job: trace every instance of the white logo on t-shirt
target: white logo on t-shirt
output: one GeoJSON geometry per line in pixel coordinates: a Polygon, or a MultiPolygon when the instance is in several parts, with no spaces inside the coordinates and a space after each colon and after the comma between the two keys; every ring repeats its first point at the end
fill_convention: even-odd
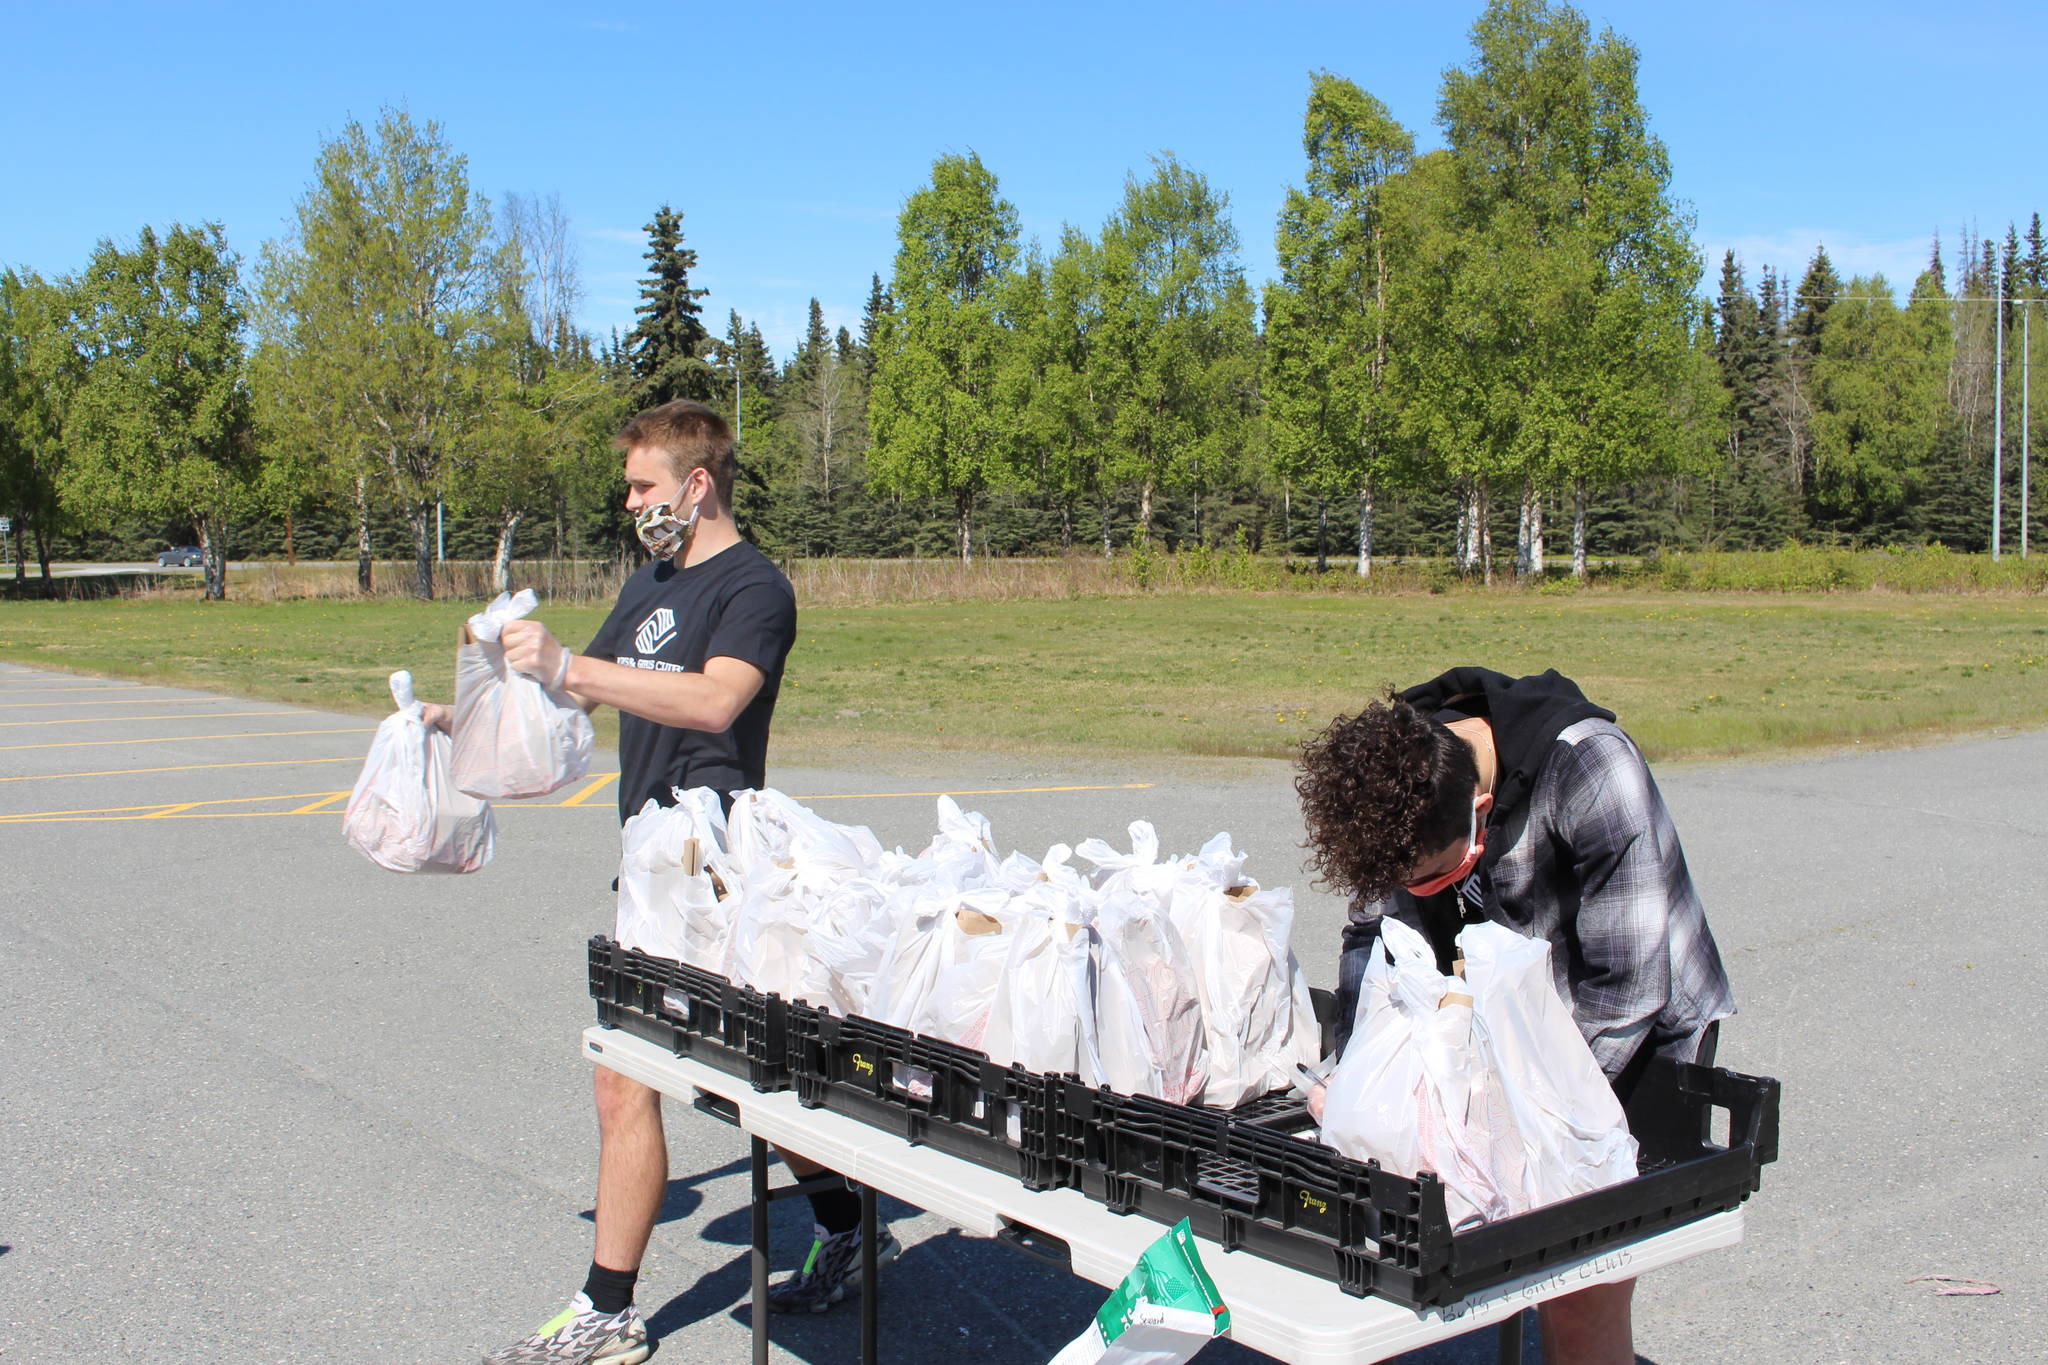
{"type": "Polygon", "coordinates": [[[635,639],[636,648],[643,655],[653,655],[675,635],[675,618],[672,610],[664,605],[656,609],[637,628],[635,639]]]}

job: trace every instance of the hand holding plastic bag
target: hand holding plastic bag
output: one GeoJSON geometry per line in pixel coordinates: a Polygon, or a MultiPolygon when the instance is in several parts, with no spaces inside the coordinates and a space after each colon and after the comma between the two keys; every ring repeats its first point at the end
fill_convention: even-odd
{"type": "Polygon", "coordinates": [[[459,791],[451,780],[449,736],[425,723],[423,706],[414,698],[411,673],[400,670],[388,680],[398,711],[380,724],[347,805],[343,826],[346,841],[380,866],[396,872],[471,872],[487,864],[494,852],[494,818],[488,803],[459,791]]]}
{"type": "Polygon", "coordinates": [[[1509,1205],[1494,1183],[1486,1139],[1470,1130],[1467,1121],[1475,1063],[1472,1002],[1464,981],[1438,973],[1429,943],[1409,925],[1391,919],[1381,922],[1383,952],[1376,950],[1362,982],[1356,1023],[1348,1048],[1329,1081],[1323,1116],[1323,1141],[1349,1157],[1376,1160],[1391,1173],[1411,1177],[1426,1169],[1444,1181],[1447,1212],[1453,1226],[1505,1216],[1509,1205]]]}
{"type": "Polygon", "coordinates": [[[538,603],[531,589],[515,594],[501,594],[482,612],[469,618],[458,650],[454,726],[453,768],[456,785],[469,794],[496,800],[545,795],[586,775],[595,734],[589,717],[573,697],[507,667],[500,635],[506,623],[528,616],[538,603]]]}
{"type": "Polygon", "coordinates": [[[1513,1213],[1518,1213],[1635,1177],[1639,1146],[1628,1130],[1625,1113],[1552,981],[1549,943],[1488,923],[1467,926],[1459,936],[1482,1047],[1488,1089],[1474,1099],[1474,1123],[1491,1137],[1496,1177],[1513,1213]]]}

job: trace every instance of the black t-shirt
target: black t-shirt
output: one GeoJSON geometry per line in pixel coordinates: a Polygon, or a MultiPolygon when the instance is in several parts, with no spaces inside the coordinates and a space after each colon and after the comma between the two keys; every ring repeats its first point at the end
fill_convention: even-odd
{"type": "Polygon", "coordinates": [[[722,793],[763,786],[770,723],[788,652],[797,634],[794,592],[783,573],[752,545],[742,540],[701,563],[680,570],[669,560],[652,561],[635,572],[622,589],[613,610],[584,654],[620,665],[648,670],[701,672],[708,658],[728,656],[757,667],[766,677],[761,689],[725,733],[674,728],[621,711],[619,806],[622,821],[639,811],[649,797],[672,805],[671,788],[708,786],[722,793]]]}

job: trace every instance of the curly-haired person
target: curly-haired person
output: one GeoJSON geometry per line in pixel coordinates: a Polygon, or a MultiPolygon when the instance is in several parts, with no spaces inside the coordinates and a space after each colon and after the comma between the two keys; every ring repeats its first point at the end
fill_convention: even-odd
{"type": "MultiPolygon", "coordinates": [[[[1297,785],[1315,867],[1324,882],[1353,896],[1340,967],[1339,1046],[1348,1038],[1361,979],[1385,917],[1397,918],[1427,935],[1447,972],[1460,926],[1485,919],[1551,943],[1555,984],[1617,1094],[1626,1101],[1652,1056],[1712,1063],[1718,1020],[1735,1012],[1730,987],[1666,807],[1639,749],[1606,711],[1555,670],[1522,679],[1464,666],[1339,718],[1303,748],[1297,785]]],[[[1631,1283],[1595,1286],[1541,1305],[1546,1360],[1584,1365],[1632,1365],[1631,1283]]]]}

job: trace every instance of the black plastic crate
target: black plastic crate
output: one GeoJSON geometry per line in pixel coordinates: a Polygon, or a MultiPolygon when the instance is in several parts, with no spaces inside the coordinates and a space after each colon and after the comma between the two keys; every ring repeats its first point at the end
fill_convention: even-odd
{"type": "Polygon", "coordinates": [[[798,1002],[789,1006],[794,1083],[799,1102],[854,1118],[917,1145],[926,1145],[1014,1178],[1032,1191],[1071,1185],[1071,1174],[1054,1155],[1055,1099],[1061,1080],[991,1062],[985,1054],[858,1016],[843,1018],[798,1002]]]}
{"type": "Polygon", "coordinates": [[[1631,1128],[1641,1148],[1641,1175],[1630,1181],[1457,1233],[1449,1226],[1442,1185],[1433,1174],[1401,1178],[1300,1136],[1312,1123],[1300,1104],[1230,1115],[1097,1090],[1068,1079],[1060,1097],[1059,1153],[1087,1196],[1120,1213],[1136,1213],[1166,1224],[1187,1217],[1199,1235],[1335,1282],[1348,1294],[1378,1296],[1413,1307],[1451,1304],[1473,1292],[1735,1207],[1757,1188],[1761,1167],[1776,1158],[1779,1087],[1775,1080],[1660,1060],[1649,1067],[1630,1107],[1631,1128]],[[1705,1140],[1713,1108],[1729,1112],[1729,1145],[1718,1147],[1705,1140]]]}
{"type": "Polygon", "coordinates": [[[710,971],[628,949],[605,936],[595,936],[589,942],[589,985],[601,1025],[622,1029],[672,1052],[749,1081],[757,1091],[777,1091],[790,1088],[788,1005],[778,997],[759,993],[710,971]]]}

